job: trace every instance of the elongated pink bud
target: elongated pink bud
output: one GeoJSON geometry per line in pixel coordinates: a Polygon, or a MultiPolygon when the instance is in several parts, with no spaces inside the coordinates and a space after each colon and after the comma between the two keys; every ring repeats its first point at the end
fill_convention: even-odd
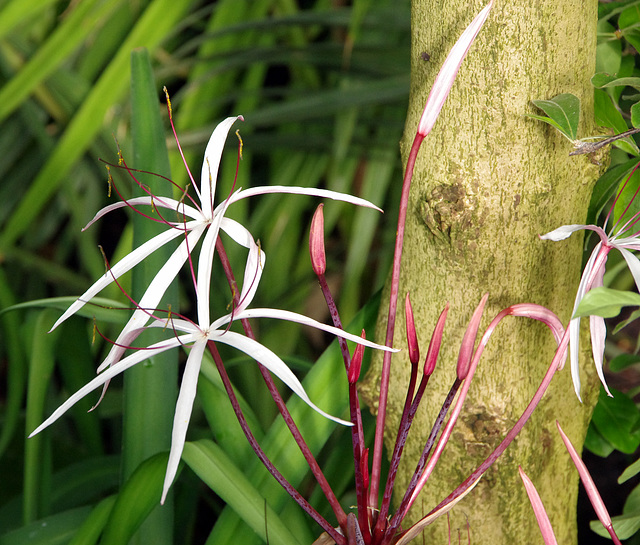
{"type": "Polygon", "coordinates": [[[535,515],[545,543],[545,545],[557,545],[557,541],[547,514],[538,492],[532,482],[522,469],[520,466],[518,468],[535,515]]]}
{"type": "Polygon", "coordinates": [[[438,357],[441,345],[443,332],[449,307],[449,303],[448,302],[441,313],[432,335],[425,361],[424,372],[425,375],[430,375],[433,373],[438,357]]]}
{"type": "Polygon", "coordinates": [[[493,0],[480,12],[466,29],[451,50],[437,76],[426,103],[417,131],[419,135],[426,136],[432,129],[437,119],[454,82],[462,62],[466,56],[472,44],[487,18],[494,1],[493,0]]]}
{"type": "Polygon", "coordinates": [[[314,272],[317,276],[323,276],[326,270],[326,261],[324,239],[324,223],[323,208],[324,204],[320,204],[317,208],[312,219],[310,231],[309,244],[311,261],[314,272]]]}
{"type": "Polygon", "coordinates": [[[418,340],[415,328],[414,318],[409,296],[408,292],[405,301],[405,308],[406,330],[409,358],[412,365],[417,365],[420,359],[418,340]]]}
{"type": "MultiPolygon", "coordinates": [[[[362,344],[358,344],[356,347],[352,357],[348,373],[348,380],[350,384],[355,384],[357,381],[360,375],[364,351],[364,347],[362,344]]],[[[361,336],[364,340],[365,337],[365,332],[363,328],[361,336]]]]}
{"type": "Polygon", "coordinates": [[[365,491],[368,490],[370,477],[369,476],[368,458],[369,452],[369,448],[365,448],[361,453],[360,462],[360,467],[363,479],[363,487],[365,491]]]}
{"type": "Polygon", "coordinates": [[[577,470],[586,492],[598,518],[611,536],[614,543],[621,544],[615,533],[609,513],[585,464],[567,436],[563,431],[558,421],[556,421],[557,428],[577,470]]]}
{"type": "Polygon", "coordinates": [[[488,293],[483,296],[470,321],[462,341],[457,366],[457,373],[458,379],[463,380],[467,375],[474,349],[478,330],[483,311],[488,298],[488,293]]]}

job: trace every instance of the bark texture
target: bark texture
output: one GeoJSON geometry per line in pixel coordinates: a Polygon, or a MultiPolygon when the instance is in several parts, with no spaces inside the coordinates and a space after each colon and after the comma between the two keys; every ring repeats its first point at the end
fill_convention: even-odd
{"type": "MultiPolygon", "coordinates": [[[[537,113],[530,102],[570,91],[581,99],[582,115],[579,137],[594,134],[592,88],[589,81],[595,70],[597,0],[496,0],[492,13],[463,64],[451,94],[434,129],[423,144],[416,167],[409,205],[400,294],[410,292],[423,355],[437,317],[448,300],[451,304],[441,356],[405,450],[395,500],[405,489],[434,419],[453,380],[459,345],[471,314],[485,291],[490,293],[483,326],[503,307],[527,301],[547,306],[568,324],[581,270],[581,239],[578,235],[560,243],[539,240],[537,236],[564,224],[583,223],[592,187],[601,168],[585,156],[569,157],[570,143],[545,124],[525,117],[526,113],[537,113]]],[[[560,543],[568,544],[577,542],[575,519],[578,478],[554,426],[557,418],[576,446],[582,444],[598,391],[588,350],[582,350],[583,405],[575,399],[568,366],[556,376],[550,390],[523,432],[474,490],[451,512],[451,529],[465,532],[468,520],[472,544],[540,543],[540,534],[517,471],[519,463],[539,489],[560,543]]],[[[445,453],[412,515],[414,521],[428,512],[455,487],[494,449],[522,412],[551,361],[556,344],[544,325],[520,318],[508,318],[499,326],[480,364],[466,406],[445,453]]],[[[484,0],[414,0],[412,11],[412,87],[407,123],[401,147],[405,160],[432,82],[455,40],[485,4],[484,0]]],[[[406,350],[392,361],[390,403],[387,415],[387,448],[394,440],[410,371],[406,350]]],[[[374,408],[378,390],[381,358],[373,366],[364,383],[364,397],[374,408]]],[[[445,516],[430,528],[425,543],[447,543],[447,521],[445,516]]],[[[396,326],[395,347],[406,347],[402,318],[396,326]]],[[[387,322],[385,307],[380,322],[387,322]]]]}

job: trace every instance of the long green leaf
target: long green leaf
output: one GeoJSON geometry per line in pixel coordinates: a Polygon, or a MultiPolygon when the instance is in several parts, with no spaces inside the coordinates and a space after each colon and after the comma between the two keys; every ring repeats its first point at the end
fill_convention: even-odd
{"type": "Polygon", "coordinates": [[[298,541],[288,530],[286,521],[282,520],[267,504],[265,499],[245,476],[244,469],[234,464],[218,445],[208,440],[202,440],[195,442],[186,442],[183,454],[183,458],[185,462],[206,484],[231,507],[253,531],[266,541],[268,535],[269,541],[283,545],[299,545],[298,541]]]}

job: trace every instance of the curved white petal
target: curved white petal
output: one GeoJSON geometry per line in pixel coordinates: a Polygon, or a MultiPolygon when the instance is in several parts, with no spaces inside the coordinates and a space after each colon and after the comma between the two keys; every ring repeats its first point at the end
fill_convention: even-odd
{"type": "Polygon", "coordinates": [[[167,289],[176,276],[187,259],[190,252],[196,244],[204,229],[204,226],[200,225],[188,235],[165,263],[150,283],[129,320],[122,330],[115,342],[114,346],[111,350],[109,356],[116,348],[118,344],[123,344],[122,341],[131,330],[142,327],[148,323],[151,318],[150,315],[156,308],[167,289]]]}
{"type": "Polygon", "coordinates": [[[90,221],[83,229],[83,231],[87,229],[94,223],[108,213],[114,210],[126,207],[139,206],[145,205],[165,208],[177,211],[195,220],[202,220],[203,214],[194,207],[187,205],[180,201],[166,197],[153,197],[147,196],[145,197],[138,197],[115,203],[107,206],[98,211],[94,217],[90,221]]]}
{"type": "Polygon", "coordinates": [[[189,422],[197,389],[197,383],[203,355],[206,345],[206,338],[194,343],[190,350],[183,375],[175,411],[170,452],[162,493],[161,504],[163,504],[169,489],[175,477],[179,464],[184,445],[189,422]]]}
{"type": "Polygon", "coordinates": [[[229,202],[236,202],[241,199],[257,195],[276,193],[298,194],[301,195],[313,196],[346,202],[356,205],[374,209],[382,212],[382,210],[371,202],[361,198],[342,193],[329,190],[291,186],[281,186],[275,185],[273,186],[259,186],[238,191],[229,198],[229,202]]]}
{"type": "Polygon", "coordinates": [[[74,314],[103,289],[116,279],[131,269],[156,250],[165,244],[179,236],[184,235],[184,231],[179,229],[170,229],[157,235],[128,254],[116,264],[99,279],[65,311],[61,317],[56,321],[51,330],[55,329],[59,325],[74,314]]]}
{"type": "Polygon", "coordinates": [[[265,367],[279,378],[297,395],[314,410],[325,417],[338,423],[348,426],[353,424],[332,416],[323,411],[311,402],[302,385],[297,378],[284,362],[274,353],[266,347],[258,342],[243,335],[230,331],[211,331],[209,335],[209,339],[219,342],[230,345],[247,354],[265,367]]]}
{"type": "Polygon", "coordinates": [[[193,342],[195,336],[191,334],[175,338],[161,341],[152,345],[146,349],[142,349],[121,360],[99,375],[92,380],[67,399],[60,407],[53,412],[51,416],[33,431],[28,437],[32,437],[54,422],[81,399],[120,373],[141,362],[147,359],[172,348],[193,342]]]}
{"type": "Polygon", "coordinates": [[[560,241],[565,239],[578,230],[591,230],[595,232],[600,236],[601,240],[609,240],[604,230],[599,227],[592,225],[564,225],[550,232],[540,236],[540,239],[545,240],[560,241]]]}
{"type": "Polygon", "coordinates": [[[242,116],[236,116],[227,118],[217,125],[210,138],[205,151],[203,163],[201,171],[201,186],[199,189],[202,208],[205,214],[210,213],[213,215],[214,208],[213,203],[218,172],[223,149],[228,133],[235,121],[239,119],[243,120],[242,116]]]}
{"type": "Polygon", "coordinates": [[[580,392],[581,384],[579,369],[579,351],[580,329],[580,318],[575,318],[570,321],[569,327],[570,331],[570,355],[571,373],[575,391],[578,398],[582,403],[582,401],[580,392]]]}
{"type": "Polygon", "coordinates": [[[284,310],[265,308],[258,308],[254,309],[247,309],[221,318],[212,324],[212,328],[219,328],[227,323],[232,319],[234,320],[256,318],[271,318],[291,321],[319,329],[362,345],[373,348],[391,352],[398,352],[400,350],[377,344],[347,332],[341,329],[321,323],[306,316],[293,312],[284,310]]]}
{"type": "Polygon", "coordinates": [[[616,247],[620,252],[625,260],[630,271],[633,277],[637,287],[640,291],[640,262],[637,257],[628,250],[622,247],[616,246],[616,247]]]}
{"type": "Polygon", "coordinates": [[[608,395],[612,397],[607,385],[606,382],[603,371],[603,365],[605,344],[606,332],[606,327],[603,317],[592,315],[590,317],[590,326],[592,349],[595,367],[599,378],[608,395]]]}

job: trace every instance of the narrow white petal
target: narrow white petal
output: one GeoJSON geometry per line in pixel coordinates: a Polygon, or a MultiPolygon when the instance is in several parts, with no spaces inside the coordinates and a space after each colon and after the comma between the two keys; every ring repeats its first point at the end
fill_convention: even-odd
{"type": "Polygon", "coordinates": [[[594,362],[598,376],[605,390],[610,397],[613,397],[607,386],[603,371],[603,365],[605,344],[606,332],[606,327],[603,317],[592,315],[590,318],[590,325],[591,339],[594,362]]]}
{"type": "Polygon", "coordinates": [[[301,195],[313,196],[346,202],[356,205],[374,209],[382,212],[382,209],[370,202],[364,199],[346,194],[329,190],[291,186],[259,186],[239,191],[233,194],[228,201],[235,202],[241,199],[257,195],[276,193],[298,194],[301,195]]]}
{"type": "Polygon", "coordinates": [[[228,133],[235,121],[242,118],[242,116],[229,117],[217,125],[210,138],[205,151],[203,163],[201,171],[201,180],[200,195],[202,208],[205,213],[209,212],[213,213],[213,201],[220,162],[224,146],[228,133]]]}
{"type": "Polygon", "coordinates": [[[565,239],[578,230],[591,230],[597,232],[602,240],[607,240],[608,238],[605,232],[599,227],[592,225],[564,225],[550,232],[540,236],[540,239],[545,240],[560,241],[565,239]]]}
{"type": "Polygon", "coordinates": [[[168,230],[154,237],[137,248],[127,255],[116,264],[99,279],[64,312],[51,329],[52,330],[74,314],[103,289],[116,279],[131,269],[147,257],[156,250],[168,242],[184,234],[183,230],[175,229],[168,229],[168,230]]]}
{"type": "Polygon", "coordinates": [[[174,252],[152,280],[138,304],[138,308],[133,313],[129,320],[122,330],[115,342],[108,357],[112,356],[112,352],[116,351],[116,346],[120,344],[125,344],[122,341],[128,334],[131,330],[145,326],[151,320],[150,315],[156,308],[167,289],[171,283],[175,278],[204,230],[204,226],[200,225],[190,233],[174,252]]]}
{"type": "Polygon", "coordinates": [[[616,247],[621,253],[626,262],[629,269],[633,277],[637,287],[640,291],[640,262],[636,256],[628,250],[622,247],[616,246],[616,247]]]}
{"type": "Polygon", "coordinates": [[[53,412],[51,416],[33,431],[28,437],[32,437],[54,422],[81,399],[94,390],[98,388],[118,374],[147,359],[174,347],[193,342],[195,335],[186,335],[178,338],[173,338],[155,343],[146,349],[142,349],[121,360],[92,380],[71,396],[57,409],[53,412]]]}
{"type": "Polygon", "coordinates": [[[306,316],[293,312],[284,310],[265,308],[259,308],[255,309],[248,309],[222,318],[213,323],[212,327],[216,329],[229,322],[231,318],[235,320],[255,318],[271,318],[291,321],[319,329],[362,345],[373,348],[391,352],[397,352],[400,350],[380,345],[372,342],[338,328],[321,323],[306,316]]]}
{"type": "Polygon", "coordinates": [[[206,345],[206,339],[203,339],[194,343],[190,350],[183,375],[175,412],[174,419],[170,452],[162,493],[161,504],[163,504],[169,489],[176,475],[184,445],[189,422],[197,389],[197,383],[203,355],[206,345]]]}
{"type": "Polygon", "coordinates": [[[581,383],[579,369],[579,350],[580,328],[580,318],[575,318],[570,321],[569,329],[570,327],[570,353],[571,373],[576,394],[581,403],[582,401],[580,391],[581,383]]]}
{"type": "Polygon", "coordinates": [[[243,335],[230,331],[211,331],[209,338],[215,341],[230,345],[247,354],[265,367],[282,381],[297,395],[314,410],[323,416],[338,423],[348,426],[352,425],[351,423],[332,416],[324,412],[311,402],[302,385],[297,378],[284,362],[274,353],[266,347],[258,342],[243,335]]]}

